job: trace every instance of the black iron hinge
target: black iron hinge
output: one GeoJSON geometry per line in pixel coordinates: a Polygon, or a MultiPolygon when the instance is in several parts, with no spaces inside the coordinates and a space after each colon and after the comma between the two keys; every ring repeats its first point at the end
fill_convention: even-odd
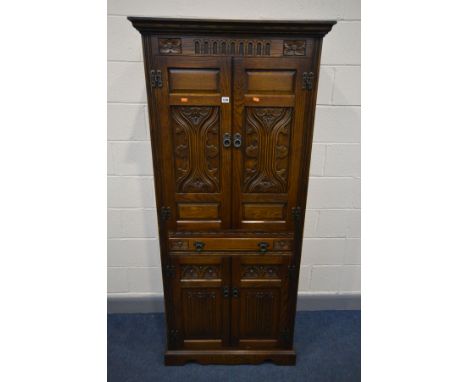
{"type": "Polygon", "coordinates": [[[169,220],[171,216],[171,208],[169,207],[161,207],[160,212],[162,220],[165,221],[169,220]]]}
{"type": "Polygon", "coordinates": [[[290,342],[291,338],[291,331],[289,329],[285,328],[286,329],[281,330],[280,335],[281,339],[285,342],[287,343],[290,342]]]}
{"type": "Polygon", "coordinates": [[[295,222],[299,222],[300,221],[302,210],[301,212],[301,207],[296,206],[298,207],[292,207],[292,216],[295,222]]]}
{"type": "Polygon", "coordinates": [[[296,276],[296,267],[293,263],[292,265],[289,265],[288,268],[289,275],[289,279],[294,279],[296,276]]]}
{"type": "Polygon", "coordinates": [[[302,88],[306,90],[311,90],[313,89],[313,85],[314,73],[312,72],[304,72],[303,75],[303,79],[302,88]]]}
{"type": "Polygon", "coordinates": [[[167,277],[173,277],[175,273],[175,266],[173,265],[167,265],[165,268],[165,273],[167,277]]]}
{"type": "Polygon", "coordinates": [[[169,343],[173,346],[175,346],[178,344],[180,336],[180,331],[176,329],[173,329],[169,331],[168,336],[169,343]]]}
{"type": "Polygon", "coordinates": [[[150,76],[151,86],[161,88],[162,86],[162,75],[161,70],[150,70],[150,76]]]}

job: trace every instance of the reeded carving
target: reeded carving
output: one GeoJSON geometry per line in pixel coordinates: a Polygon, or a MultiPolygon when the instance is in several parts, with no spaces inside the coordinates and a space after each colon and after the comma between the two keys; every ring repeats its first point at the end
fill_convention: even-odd
{"type": "Polygon", "coordinates": [[[291,108],[246,108],[246,138],[244,172],[244,192],[261,193],[282,193],[287,192],[288,160],[290,141],[290,129],[292,112],[291,108]]]}
{"type": "Polygon", "coordinates": [[[254,40],[244,39],[228,40],[196,39],[193,41],[194,47],[194,53],[198,55],[228,55],[251,56],[271,56],[271,41],[267,40],[254,40]]]}
{"type": "Polygon", "coordinates": [[[172,38],[170,39],[159,39],[159,52],[162,54],[181,54],[182,52],[182,46],[181,39],[179,38],[172,38]]]}
{"type": "Polygon", "coordinates": [[[171,114],[174,122],[174,141],[176,184],[177,193],[206,193],[219,192],[219,111],[217,107],[176,106],[172,108],[171,114]]]}
{"type": "Polygon", "coordinates": [[[242,267],[241,278],[246,279],[275,279],[279,278],[280,266],[276,265],[244,265],[242,267]]]}
{"type": "Polygon", "coordinates": [[[220,267],[217,265],[184,265],[181,269],[181,279],[215,279],[220,277],[220,267]]]}
{"type": "Polygon", "coordinates": [[[283,55],[288,56],[305,56],[306,42],[305,40],[286,40],[284,41],[283,50],[283,55]]]}
{"type": "Polygon", "coordinates": [[[247,290],[245,294],[245,301],[243,307],[243,314],[241,320],[242,336],[245,338],[271,338],[276,334],[277,328],[277,316],[276,312],[275,295],[272,291],[264,290],[257,291],[253,290],[247,290]]]}

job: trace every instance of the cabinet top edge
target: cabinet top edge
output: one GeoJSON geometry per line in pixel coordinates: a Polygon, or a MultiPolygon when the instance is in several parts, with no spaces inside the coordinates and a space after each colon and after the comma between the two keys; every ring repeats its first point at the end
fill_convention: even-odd
{"type": "Polygon", "coordinates": [[[128,19],[136,29],[142,33],[166,33],[170,32],[215,34],[226,33],[242,33],[270,35],[276,34],[293,35],[307,35],[323,37],[329,32],[337,21],[335,20],[231,20],[209,19],[188,19],[166,18],[132,17],[128,17],[128,19]]]}

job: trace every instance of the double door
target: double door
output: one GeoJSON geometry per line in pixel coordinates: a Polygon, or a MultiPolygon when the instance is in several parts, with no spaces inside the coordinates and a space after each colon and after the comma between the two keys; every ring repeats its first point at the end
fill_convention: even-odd
{"type": "Polygon", "coordinates": [[[157,101],[156,112],[160,126],[159,130],[162,154],[163,182],[163,199],[167,228],[172,231],[216,231],[226,229],[265,231],[293,231],[293,209],[297,204],[301,165],[310,158],[302,158],[307,103],[310,96],[310,84],[304,82],[304,75],[311,70],[311,63],[306,58],[192,57],[182,57],[158,56],[156,64],[157,85],[154,89],[157,101]]]}
{"type": "Polygon", "coordinates": [[[264,256],[254,255],[175,255],[170,258],[172,273],[170,286],[173,305],[172,329],[169,334],[169,349],[225,349],[231,347],[239,349],[263,349],[286,348],[290,346],[288,312],[288,293],[289,267],[291,256],[286,254],[264,256]]]}

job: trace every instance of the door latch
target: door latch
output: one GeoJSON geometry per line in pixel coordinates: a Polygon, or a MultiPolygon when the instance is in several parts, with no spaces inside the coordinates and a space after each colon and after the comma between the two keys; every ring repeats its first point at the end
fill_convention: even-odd
{"type": "Polygon", "coordinates": [[[162,86],[162,75],[161,70],[150,70],[150,78],[151,86],[161,88],[162,86]]]}
{"type": "Polygon", "coordinates": [[[303,74],[303,78],[302,89],[307,90],[311,90],[313,89],[313,85],[314,73],[312,72],[304,72],[303,74]]]}

